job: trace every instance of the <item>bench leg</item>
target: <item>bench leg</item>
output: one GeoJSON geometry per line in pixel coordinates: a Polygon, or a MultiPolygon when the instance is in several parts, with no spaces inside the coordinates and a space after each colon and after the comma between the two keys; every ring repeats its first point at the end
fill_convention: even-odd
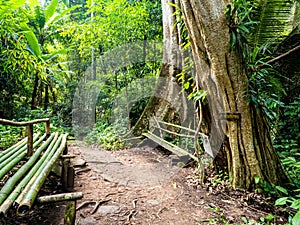
{"type": "Polygon", "coordinates": [[[63,188],[67,191],[72,191],[74,187],[74,176],[75,174],[73,166],[70,165],[70,159],[66,158],[63,160],[62,173],[62,182],[63,188]]]}
{"type": "Polygon", "coordinates": [[[76,201],[71,201],[73,202],[68,203],[66,207],[66,209],[64,215],[64,225],[73,225],[75,224],[76,214],[76,201]]]}

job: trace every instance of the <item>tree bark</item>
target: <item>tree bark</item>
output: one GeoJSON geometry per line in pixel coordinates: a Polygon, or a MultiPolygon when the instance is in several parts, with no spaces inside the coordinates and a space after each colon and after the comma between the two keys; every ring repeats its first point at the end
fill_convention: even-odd
{"type": "Polygon", "coordinates": [[[181,6],[191,43],[192,50],[197,73],[196,78],[196,84],[199,88],[208,92],[207,100],[208,99],[212,125],[209,136],[217,136],[212,141],[217,143],[212,143],[215,152],[220,151],[218,155],[222,160],[215,159],[217,165],[227,167],[230,177],[233,186],[249,189],[254,188],[254,177],[257,176],[262,180],[277,184],[281,184],[289,181],[283,169],[279,159],[272,145],[270,133],[268,126],[262,115],[248,102],[247,97],[248,86],[247,77],[243,68],[239,54],[235,51],[229,52],[229,29],[225,14],[225,3],[221,0],[209,0],[201,1],[181,0],[181,6]],[[217,142],[221,140],[222,145],[220,150],[217,142]]]}
{"type": "Polygon", "coordinates": [[[32,111],[34,109],[36,109],[36,102],[37,92],[39,80],[38,74],[36,74],[35,77],[34,86],[32,94],[31,103],[31,107],[32,111]]]}
{"type": "Polygon", "coordinates": [[[44,106],[44,110],[46,111],[48,107],[49,103],[49,83],[47,83],[51,81],[48,80],[45,86],[45,91],[44,106]]]}
{"type": "Polygon", "coordinates": [[[182,72],[183,61],[182,57],[182,53],[180,49],[180,35],[179,28],[176,24],[176,18],[174,15],[176,8],[168,3],[175,5],[178,4],[175,0],[162,0],[163,22],[164,50],[163,55],[162,66],[160,72],[160,77],[157,82],[154,95],[150,99],[143,113],[133,129],[134,134],[139,136],[144,130],[151,129],[151,117],[155,116],[161,120],[169,121],[178,120],[177,123],[181,123],[181,125],[191,119],[193,116],[187,115],[188,102],[183,101],[184,97],[179,84],[178,86],[176,75],[182,72]]]}

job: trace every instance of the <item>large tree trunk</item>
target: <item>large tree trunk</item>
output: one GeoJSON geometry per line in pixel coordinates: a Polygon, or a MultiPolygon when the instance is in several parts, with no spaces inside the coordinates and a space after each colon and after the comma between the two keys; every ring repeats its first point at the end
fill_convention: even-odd
{"type": "MultiPolygon", "coordinates": [[[[218,155],[223,159],[221,160],[216,160],[217,165],[227,166],[230,177],[233,186],[250,189],[254,187],[254,177],[257,176],[262,180],[277,184],[281,184],[289,181],[285,173],[273,147],[267,123],[262,116],[247,99],[247,95],[248,86],[247,77],[241,63],[241,59],[238,53],[233,51],[229,54],[229,29],[225,14],[225,3],[221,0],[207,0],[203,1],[181,0],[181,5],[184,18],[189,34],[197,73],[196,80],[199,87],[208,92],[209,107],[212,120],[212,129],[209,136],[217,136],[217,140],[223,136],[222,140],[223,144],[218,155]]],[[[215,147],[214,151],[218,151],[218,145],[211,145],[215,147]]]]}

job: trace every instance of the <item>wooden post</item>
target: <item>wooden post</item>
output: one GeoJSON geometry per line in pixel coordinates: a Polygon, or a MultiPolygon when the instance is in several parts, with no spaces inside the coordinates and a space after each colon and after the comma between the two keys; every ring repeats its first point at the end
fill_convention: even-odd
{"type": "Polygon", "coordinates": [[[69,154],[68,153],[68,145],[66,145],[62,154],[65,155],[69,154]]]}
{"type": "Polygon", "coordinates": [[[67,191],[68,187],[67,180],[68,180],[67,176],[68,178],[68,169],[70,161],[68,158],[66,159],[62,159],[62,169],[61,180],[63,188],[63,189],[67,191]]]}
{"type": "Polygon", "coordinates": [[[74,188],[74,183],[75,171],[73,166],[69,165],[67,172],[67,187],[68,191],[71,190],[75,189],[74,188]]]}
{"type": "Polygon", "coordinates": [[[26,128],[27,128],[28,143],[27,144],[27,157],[30,157],[33,153],[33,124],[28,124],[26,128]]]}
{"type": "Polygon", "coordinates": [[[68,203],[65,210],[64,219],[64,225],[73,225],[75,224],[76,214],[76,201],[71,201],[73,202],[68,203]]]}
{"type": "Polygon", "coordinates": [[[46,137],[47,139],[50,135],[50,118],[47,122],[46,120],[46,137]]]}

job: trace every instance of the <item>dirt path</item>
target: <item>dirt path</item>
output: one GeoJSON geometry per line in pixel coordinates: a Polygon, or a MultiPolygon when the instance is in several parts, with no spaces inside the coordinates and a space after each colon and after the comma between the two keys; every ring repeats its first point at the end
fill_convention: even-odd
{"type": "MultiPolygon", "coordinates": [[[[221,224],[225,224],[225,220],[235,224],[241,224],[241,217],[252,218],[256,218],[265,217],[268,213],[247,205],[250,200],[261,209],[261,203],[265,200],[253,194],[242,191],[236,191],[232,194],[222,190],[216,190],[219,188],[210,184],[200,186],[196,184],[192,168],[183,168],[177,167],[173,156],[168,156],[157,150],[147,147],[126,149],[121,151],[111,152],[101,150],[87,147],[79,143],[74,143],[69,145],[69,151],[76,155],[76,160],[83,159],[86,163],[86,168],[91,170],[76,173],[75,184],[75,191],[82,191],[84,194],[84,198],[76,203],[78,208],[84,202],[90,201],[90,203],[77,210],[77,216],[76,220],[78,225],[93,225],[97,224],[106,225],[126,224],[157,225],[164,225],[221,224]],[[99,203],[98,207],[94,206],[99,203]]],[[[279,219],[276,224],[280,223],[279,219]]]]}
{"type": "Polygon", "coordinates": [[[83,201],[100,201],[100,205],[97,210],[92,215],[91,213],[95,204],[91,204],[87,207],[78,210],[77,215],[78,224],[160,224],[164,225],[169,224],[195,224],[197,220],[203,218],[203,206],[199,205],[201,198],[196,191],[191,192],[189,188],[183,185],[186,176],[190,175],[191,170],[178,167],[172,163],[172,158],[146,147],[144,148],[135,148],[114,152],[100,151],[96,149],[74,146],[69,149],[86,161],[87,165],[91,170],[87,172],[78,173],[75,186],[75,190],[84,192],[84,199],[77,203],[78,207],[83,201]]]}

